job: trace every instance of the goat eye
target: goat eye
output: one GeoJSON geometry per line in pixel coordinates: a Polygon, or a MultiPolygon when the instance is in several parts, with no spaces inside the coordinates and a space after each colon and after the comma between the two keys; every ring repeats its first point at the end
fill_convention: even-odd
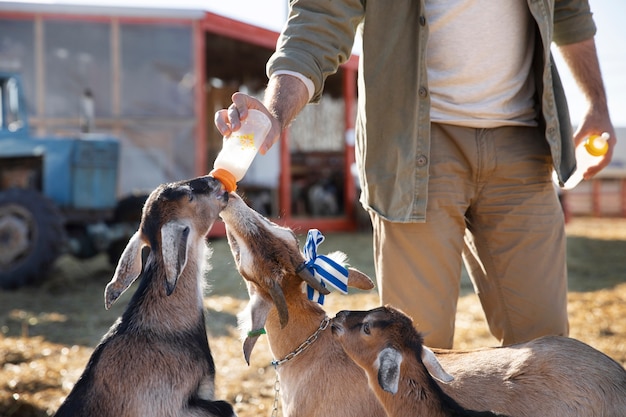
{"type": "Polygon", "coordinates": [[[370,335],[370,324],[368,322],[364,322],[362,325],[362,330],[366,335],[370,335]]]}

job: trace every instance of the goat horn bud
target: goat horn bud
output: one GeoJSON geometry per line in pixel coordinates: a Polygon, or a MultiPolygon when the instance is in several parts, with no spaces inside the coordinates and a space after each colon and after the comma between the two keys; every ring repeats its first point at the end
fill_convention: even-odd
{"type": "Polygon", "coordinates": [[[272,299],[277,310],[281,327],[284,328],[287,324],[289,319],[289,315],[286,300],[282,289],[278,283],[274,281],[274,285],[269,288],[269,292],[272,299]]]}
{"type": "Polygon", "coordinates": [[[312,288],[320,293],[320,294],[327,295],[331,292],[319,282],[309,270],[305,261],[296,268],[296,272],[300,278],[308,284],[312,288]]]}

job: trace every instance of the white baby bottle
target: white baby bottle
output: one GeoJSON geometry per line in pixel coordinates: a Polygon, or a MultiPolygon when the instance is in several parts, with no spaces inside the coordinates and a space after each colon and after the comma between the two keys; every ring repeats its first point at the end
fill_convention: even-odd
{"type": "Polygon", "coordinates": [[[263,112],[253,109],[249,109],[247,117],[241,123],[240,129],[234,132],[228,137],[223,137],[223,146],[214,163],[214,169],[208,174],[221,181],[228,192],[236,191],[237,186],[237,182],[241,180],[247,171],[271,127],[271,121],[263,112]]]}

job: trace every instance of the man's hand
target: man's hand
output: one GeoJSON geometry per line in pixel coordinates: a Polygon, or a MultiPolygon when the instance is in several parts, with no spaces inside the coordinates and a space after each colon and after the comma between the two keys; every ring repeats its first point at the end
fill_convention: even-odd
{"type": "Polygon", "coordinates": [[[233,104],[226,109],[219,110],[215,115],[215,124],[217,128],[224,136],[228,136],[241,127],[241,121],[247,117],[248,109],[258,109],[270,117],[272,126],[259,150],[260,154],[265,154],[280,138],[283,130],[287,128],[307,103],[309,99],[308,91],[304,83],[296,77],[289,75],[278,75],[271,77],[265,92],[265,104],[258,100],[246,94],[238,92],[234,93],[232,97],[233,104]]]}
{"type": "Polygon", "coordinates": [[[241,121],[245,120],[248,115],[248,109],[254,109],[261,111],[268,116],[271,121],[272,125],[259,151],[262,155],[266,153],[274,143],[278,141],[281,131],[280,123],[275,118],[261,102],[253,97],[240,92],[235,92],[232,97],[233,102],[227,109],[223,109],[216,112],[214,120],[216,126],[222,135],[228,137],[234,132],[238,130],[241,126],[241,121]]]}
{"type": "Polygon", "coordinates": [[[608,140],[609,147],[607,152],[602,158],[598,165],[589,167],[587,171],[583,173],[583,177],[586,181],[594,176],[610,163],[616,143],[616,136],[614,128],[608,116],[607,112],[597,111],[592,107],[584,116],[577,130],[574,135],[574,143],[577,146],[589,136],[599,136],[606,131],[610,136],[608,140]]]}

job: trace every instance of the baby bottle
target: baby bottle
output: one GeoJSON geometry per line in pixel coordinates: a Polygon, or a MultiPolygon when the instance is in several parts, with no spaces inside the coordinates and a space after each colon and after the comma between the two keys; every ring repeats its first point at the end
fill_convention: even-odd
{"type": "Polygon", "coordinates": [[[605,132],[600,135],[592,135],[578,145],[575,152],[577,164],[577,167],[575,171],[565,183],[562,189],[569,190],[573,188],[583,179],[583,175],[589,167],[597,165],[601,161],[603,156],[607,153],[609,147],[607,142],[610,137],[609,133],[605,132]]]}
{"type": "Polygon", "coordinates": [[[263,112],[253,109],[249,109],[246,119],[242,120],[240,129],[234,132],[228,137],[223,137],[223,146],[214,163],[214,169],[208,174],[221,181],[228,192],[236,191],[237,186],[237,182],[241,180],[247,171],[265,138],[271,127],[271,121],[263,112]]]}

